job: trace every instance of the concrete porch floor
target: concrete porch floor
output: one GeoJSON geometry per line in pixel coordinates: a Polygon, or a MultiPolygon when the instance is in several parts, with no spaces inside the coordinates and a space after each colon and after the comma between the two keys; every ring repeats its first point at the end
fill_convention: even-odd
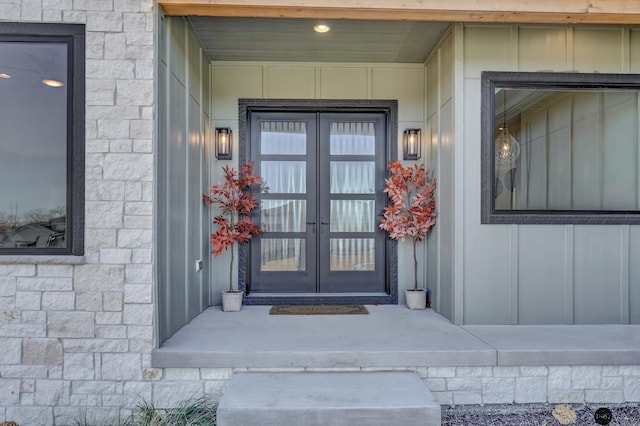
{"type": "Polygon", "coordinates": [[[301,316],[269,315],[270,306],[245,306],[238,313],[223,313],[218,306],[207,309],[152,352],[152,366],[157,367],[250,368],[288,368],[297,367],[320,368],[372,367],[457,366],[530,365],[637,365],[640,361],[640,325],[489,325],[457,326],[433,311],[412,311],[401,305],[368,305],[369,315],[313,315],[301,316]]]}

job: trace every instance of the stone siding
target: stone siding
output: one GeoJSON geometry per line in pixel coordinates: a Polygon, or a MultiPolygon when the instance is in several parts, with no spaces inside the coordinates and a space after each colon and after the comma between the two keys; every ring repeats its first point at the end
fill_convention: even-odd
{"type": "Polygon", "coordinates": [[[0,20],[15,22],[82,23],[86,25],[86,150],[85,255],[83,259],[60,256],[0,256],[0,420],[14,420],[23,425],[108,424],[110,420],[125,419],[140,397],[150,401],[151,383],[164,375],[150,368],[150,353],[153,346],[152,261],[153,186],[154,30],[157,5],[151,0],[5,0],[0,3],[0,20]]]}

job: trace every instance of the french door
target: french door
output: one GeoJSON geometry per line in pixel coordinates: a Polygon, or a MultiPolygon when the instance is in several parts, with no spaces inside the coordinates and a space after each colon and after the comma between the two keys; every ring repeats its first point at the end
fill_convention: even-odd
{"type": "Polygon", "coordinates": [[[248,118],[248,158],[256,163],[256,172],[262,176],[265,183],[259,194],[259,213],[254,217],[264,232],[250,243],[249,291],[253,293],[381,293],[387,290],[386,257],[386,236],[378,227],[380,214],[385,204],[384,182],[388,143],[387,119],[384,112],[297,112],[253,111],[248,118]]]}

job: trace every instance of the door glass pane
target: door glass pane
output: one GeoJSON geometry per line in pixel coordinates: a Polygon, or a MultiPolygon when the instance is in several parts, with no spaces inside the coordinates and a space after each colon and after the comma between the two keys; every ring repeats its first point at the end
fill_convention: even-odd
{"type": "Polygon", "coordinates": [[[331,123],[330,134],[330,155],[375,155],[375,127],[373,122],[341,122],[339,123],[331,123]]]}
{"type": "Polygon", "coordinates": [[[306,193],[306,162],[302,161],[261,161],[261,175],[265,182],[262,191],[268,193],[306,193]]]}
{"type": "Polygon", "coordinates": [[[361,271],[365,270],[370,271],[375,270],[375,240],[372,238],[363,238],[359,239],[349,238],[330,238],[330,270],[335,271],[344,271],[348,270],[361,271]]]}
{"type": "Polygon", "coordinates": [[[68,47],[66,43],[1,42],[0,55],[3,67],[0,84],[0,248],[66,248],[67,159],[67,101],[71,84],[67,81],[68,47]]]}
{"type": "Polygon", "coordinates": [[[333,194],[357,193],[366,194],[372,194],[375,190],[375,162],[353,161],[332,161],[330,165],[330,192],[333,194]]]}
{"type": "Polygon", "coordinates": [[[302,239],[261,238],[261,271],[302,271],[306,270],[306,240],[302,239]]]}
{"type": "Polygon", "coordinates": [[[375,200],[331,200],[330,225],[330,232],[375,232],[375,200]]]}
{"type": "Polygon", "coordinates": [[[306,204],[306,200],[261,200],[261,227],[264,232],[305,232],[306,204]]]}
{"type": "Polygon", "coordinates": [[[306,155],[306,122],[274,121],[263,121],[261,124],[261,154],[266,155],[306,155]]]}

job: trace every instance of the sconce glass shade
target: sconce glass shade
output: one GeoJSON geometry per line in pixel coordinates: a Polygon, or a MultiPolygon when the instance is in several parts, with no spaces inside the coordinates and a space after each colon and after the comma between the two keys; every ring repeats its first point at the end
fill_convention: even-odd
{"type": "Polygon", "coordinates": [[[232,140],[232,132],[230,128],[215,128],[216,142],[216,158],[220,160],[231,160],[232,158],[231,146],[232,140]]]}
{"type": "Polygon", "coordinates": [[[520,154],[520,146],[516,139],[509,133],[507,125],[499,128],[499,133],[495,141],[495,156],[497,164],[510,164],[517,160],[520,154]]]}
{"type": "Polygon", "coordinates": [[[406,129],[403,133],[403,160],[417,160],[421,158],[421,129],[406,129]]]}

